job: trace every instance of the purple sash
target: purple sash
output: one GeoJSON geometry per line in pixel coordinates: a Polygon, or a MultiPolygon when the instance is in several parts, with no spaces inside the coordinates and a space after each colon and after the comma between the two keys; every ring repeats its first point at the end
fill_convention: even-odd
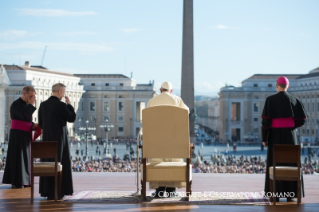
{"type": "Polygon", "coordinates": [[[293,118],[275,118],[277,119],[272,119],[272,128],[290,128],[295,127],[295,123],[293,118]]]}
{"type": "Polygon", "coordinates": [[[19,120],[16,120],[12,119],[11,122],[11,129],[15,129],[24,131],[29,132],[33,131],[32,130],[32,122],[28,122],[19,120]]]}

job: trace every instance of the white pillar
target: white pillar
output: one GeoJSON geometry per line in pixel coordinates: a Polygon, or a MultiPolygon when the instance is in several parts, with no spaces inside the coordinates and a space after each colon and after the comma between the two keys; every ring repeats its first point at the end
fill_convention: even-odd
{"type": "Polygon", "coordinates": [[[5,121],[6,115],[5,117],[6,105],[6,100],[5,89],[11,84],[5,69],[1,63],[0,70],[0,109],[0,143],[4,143],[5,129],[5,121]]]}

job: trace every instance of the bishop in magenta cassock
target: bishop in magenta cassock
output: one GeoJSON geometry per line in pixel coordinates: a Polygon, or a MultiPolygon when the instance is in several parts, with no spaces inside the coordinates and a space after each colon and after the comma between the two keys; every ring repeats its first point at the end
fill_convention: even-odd
{"type": "MultiPolygon", "coordinates": [[[[269,167],[273,165],[273,145],[278,144],[298,145],[299,143],[297,139],[296,132],[296,128],[301,127],[305,122],[307,115],[303,105],[301,101],[296,97],[287,92],[289,85],[289,80],[285,77],[279,77],[276,86],[277,90],[277,94],[267,97],[262,114],[262,137],[263,145],[268,146],[267,157],[266,173],[265,180],[265,185],[264,192],[270,192],[269,187],[269,167]]],[[[284,192],[295,192],[295,199],[298,193],[297,190],[297,182],[285,181],[277,181],[276,186],[276,192],[284,194],[284,192]]],[[[304,196],[303,177],[301,180],[301,194],[303,198],[304,196]]],[[[288,166],[292,164],[278,164],[281,165],[288,166]]],[[[291,198],[287,198],[288,202],[291,198]]]]}
{"type": "Polygon", "coordinates": [[[32,122],[32,115],[36,109],[33,105],[35,104],[36,96],[35,89],[31,86],[27,86],[23,88],[23,92],[22,96],[13,102],[10,107],[11,126],[9,140],[7,155],[6,160],[6,164],[4,173],[2,183],[7,184],[12,184],[12,188],[22,188],[25,186],[30,186],[30,142],[36,138],[32,138],[32,131],[37,129],[38,125],[32,122]]]}

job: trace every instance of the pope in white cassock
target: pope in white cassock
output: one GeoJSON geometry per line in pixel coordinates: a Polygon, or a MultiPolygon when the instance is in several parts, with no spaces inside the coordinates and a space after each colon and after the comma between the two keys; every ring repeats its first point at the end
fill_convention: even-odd
{"type": "MultiPolygon", "coordinates": [[[[189,108],[186,106],[181,98],[173,94],[172,93],[172,84],[169,82],[164,82],[160,88],[161,94],[155,97],[154,97],[148,101],[147,107],[150,107],[162,105],[170,105],[180,107],[188,110],[189,112],[189,108]]],[[[156,193],[154,197],[159,197],[163,196],[163,192],[172,193],[176,192],[176,187],[179,188],[186,187],[186,183],[184,182],[149,182],[149,185],[150,189],[156,189],[156,193]]],[[[167,161],[176,162],[183,162],[183,159],[175,158],[176,159],[162,158],[153,158],[148,160],[150,161],[148,162],[160,162],[164,161],[169,162],[167,161]]]]}

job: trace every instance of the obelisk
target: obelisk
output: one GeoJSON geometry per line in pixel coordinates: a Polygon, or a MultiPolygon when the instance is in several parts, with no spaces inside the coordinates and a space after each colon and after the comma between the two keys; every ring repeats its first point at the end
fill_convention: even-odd
{"type": "Polygon", "coordinates": [[[4,136],[5,128],[5,118],[6,118],[5,114],[6,102],[6,98],[5,89],[10,85],[10,81],[7,74],[5,69],[3,65],[1,63],[0,66],[0,143],[4,143],[4,139],[5,135],[4,136]]]}
{"type": "Polygon", "coordinates": [[[190,110],[189,126],[190,132],[191,142],[194,142],[194,124],[196,116],[196,111],[194,108],[194,66],[193,29],[193,0],[184,0],[183,9],[183,30],[182,53],[182,62],[181,93],[181,97],[190,110]]]}

